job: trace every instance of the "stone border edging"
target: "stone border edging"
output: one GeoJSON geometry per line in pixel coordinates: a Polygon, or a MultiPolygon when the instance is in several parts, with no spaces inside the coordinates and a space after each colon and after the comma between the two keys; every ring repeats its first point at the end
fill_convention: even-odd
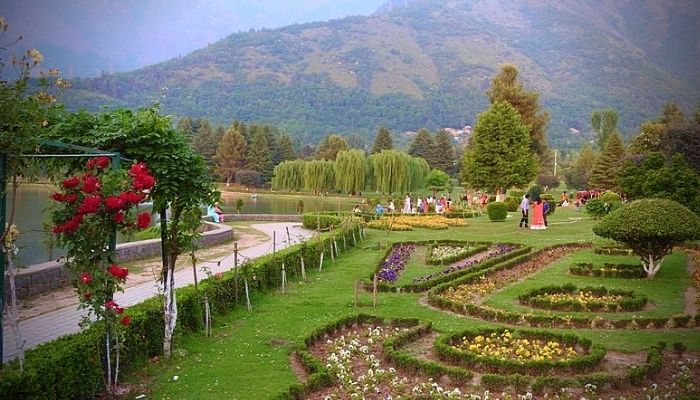
{"type": "MultiPolygon", "coordinates": [[[[36,264],[20,269],[16,277],[17,297],[21,299],[48,292],[69,285],[69,279],[68,273],[64,267],[64,263],[59,260],[36,264]]],[[[149,239],[140,241],[118,244],[116,249],[118,260],[122,262],[126,262],[148,257],[161,255],[160,239],[149,239]]],[[[231,239],[233,235],[233,227],[203,221],[209,230],[205,231],[199,241],[199,245],[210,246],[231,239]]],[[[5,287],[6,301],[9,301],[9,282],[5,279],[5,287]]]]}

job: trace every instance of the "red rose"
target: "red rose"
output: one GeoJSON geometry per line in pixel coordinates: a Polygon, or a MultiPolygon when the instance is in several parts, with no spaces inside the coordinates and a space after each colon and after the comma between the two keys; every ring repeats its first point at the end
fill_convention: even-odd
{"type": "Polygon", "coordinates": [[[115,264],[113,264],[108,267],[108,273],[109,273],[113,276],[118,279],[123,280],[127,277],[128,273],[128,269],[126,268],[122,268],[115,264]]]}
{"type": "Polygon", "coordinates": [[[124,192],[119,195],[119,196],[125,203],[136,204],[140,203],[143,199],[145,197],[141,194],[133,192],[124,192]]]}
{"type": "Polygon", "coordinates": [[[151,216],[149,213],[145,212],[140,214],[139,214],[137,218],[137,225],[139,229],[144,229],[148,227],[150,225],[151,221],[151,216]]]}
{"type": "Polygon", "coordinates": [[[115,196],[110,196],[106,197],[104,202],[105,206],[106,209],[111,212],[115,212],[120,210],[125,207],[125,202],[121,197],[115,196]]]}
{"type": "Polygon", "coordinates": [[[98,196],[86,196],[81,204],[78,208],[78,213],[82,214],[93,213],[97,213],[99,209],[101,198],[98,196]]]}
{"type": "Polygon", "coordinates": [[[149,173],[147,166],[144,163],[140,162],[142,163],[137,163],[132,165],[128,172],[129,174],[130,175],[135,176],[149,173]]]}
{"type": "Polygon", "coordinates": [[[155,184],[155,179],[151,176],[147,174],[143,174],[139,175],[135,175],[133,178],[133,185],[132,185],[135,190],[148,190],[152,188],[155,184]]]}
{"type": "Polygon", "coordinates": [[[62,186],[67,189],[69,189],[77,187],[79,183],[79,179],[76,177],[71,177],[66,179],[62,182],[62,186]]]}
{"type": "Polygon", "coordinates": [[[63,194],[55,192],[51,196],[51,198],[55,201],[61,202],[65,200],[65,196],[63,194]]]}
{"type": "Polygon", "coordinates": [[[85,284],[90,284],[92,281],[92,275],[86,272],[84,273],[82,273],[80,277],[81,282],[85,284]]]}
{"type": "Polygon", "coordinates": [[[118,307],[118,305],[114,300],[110,299],[111,300],[106,301],[105,306],[106,309],[114,309],[114,308],[118,307]]]}
{"type": "Polygon", "coordinates": [[[104,169],[108,167],[110,163],[110,159],[109,158],[104,156],[100,156],[95,158],[95,166],[99,169],[104,169]]]}
{"type": "Polygon", "coordinates": [[[67,202],[68,203],[73,203],[77,202],[78,198],[78,195],[74,193],[70,193],[72,194],[67,194],[63,196],[63,201],[67,202]]]}
{"type": "Polygon", "coordinates": [[[84,300],[88,300],[92,297],[92,293],[89,291],[88,291],[83,294],[83,298],[84,300]]]}
{"type": "Polygon", "coordinates": [[[98,177],[90,175],[85,175],[83,178],[83,184],[82,191],[89,194],[96,192],[99,188],[100,186],[100,182],[98,177]]]}
{"type": "Polygon", "coordinates": [[[121,318],[120,323],[125,326],[129,326],[131,323],[132,322],[130,317],[127,315],[125,315],[121,318]]]}
{"type": "Polygon", "coordinates": [[[113,219],[116,223],[120,224],[123,223],[125,217],[123,212],[118,212],[113,215],[113,219]]]}
{"type": "Polygon", "coordinates": [[[121,314],[123,313],[125,309],[123,307],[119,307],[119,306],[115,308],[115,310],[117,314],[121,314]]]}

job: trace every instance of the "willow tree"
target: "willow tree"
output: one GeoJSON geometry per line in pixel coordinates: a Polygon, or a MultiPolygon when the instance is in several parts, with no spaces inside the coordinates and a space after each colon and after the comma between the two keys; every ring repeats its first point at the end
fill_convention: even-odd
{"type": "Polygon", "coordinates": [[[309,190],[326,191],[332,190],[335,184],[334,163],[333,161],[323,160],[312,160],[305,163],[304,182],[305,188],[309,190]]]}
{"type": "Polygon", "coordinates": [[[415,191],[424,187],[425,187],[427,177],[430,172],[430,167],[428,163],[425,159],[418,157],[412,157],[409,163],[409,182],[408,186],[410,191],[415,191]]]}
{"type": "Polygon", "coordinates": [[[396,150],[383,150],[381,153],[371,155],[373,165],[374,177],[374,186],[377,191],[392,193],[397,192],[405,192],[409,190],[411,173],[410,175],[409,165],[412,157],[406,153],[396,150]]]}
{"type": "Polygon", "coordinates": [[[335,188],[347,193],[352,193],[362,191],[365,185],[365,160],[364,151],[354,149],[347,151],[342,151],[337,154],[334,166],[335,180],[335,188]]]}
{"type": "Polygon", "coordinates": [[[304,178],[306,163],[304,160],[298,159],[297,160],[285,161],[277,165],[274,169],[272,183],[273,187],[277,189],[283,189],[297,191],[304,188],[304,178]]]}

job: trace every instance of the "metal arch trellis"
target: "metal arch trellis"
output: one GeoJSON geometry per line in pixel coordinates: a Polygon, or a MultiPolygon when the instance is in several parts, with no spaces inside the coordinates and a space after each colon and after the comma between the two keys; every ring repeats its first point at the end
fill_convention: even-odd
{"type": "MultiPolygon", "coordinates": [[[[101,156],[110,158],[112,170],[117,170],[121,168],[121,161],[132,161],[129,159],[122,157],[119,152],[109,151],[57,141],[41,140],[37,149],[43,147],[73,151],[78,153],[47,153],[21,154],[13,157],[40,158],[75,158],[101,156]]],[[[6,212],[7,190],[6,184],[7,180],[7,164],[8,158],[14,156],[0,151],[0,228],[5,229],[6,220],[7,216],[6,212]]],[[[5,306],[5,254],[0,254],[0,369],[3,369],[4,349],[3,312],[5,306]]],[[[110,241],[110,251],[115,251],[117,233],[115,228],[110,241]]]]}

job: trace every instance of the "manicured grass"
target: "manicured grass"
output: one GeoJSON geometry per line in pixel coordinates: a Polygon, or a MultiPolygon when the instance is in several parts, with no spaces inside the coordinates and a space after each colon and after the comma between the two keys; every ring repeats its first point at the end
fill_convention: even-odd
{"type": "MultiPolygon", "coordinates": [[[[590,228],[595,222],[570,210],[558,210],[550,220],[552,227],[545,231],[518,230],[515,216],[502,223],[490,223],[486,217],[469,219],[470,226],[439,231],[419,229],[409,232],[385,232],[369,230],[367,239],[358,245],[368,249],[353,248],[341,253],[334,264],[327,258],[322,272],[310,267],[308,283],[300,283],[298,277],[290,277],[286,293],[252,293],[253,310],[237,309],[226,315],[214,317],[214,337],[206,338],[199,334],[178,337],[175,343],[176,350],[173,359],[145,367],[143,371],[130,377],[133,381],[140,375],[153,391],[147,398],[168,399],[264,399],[281,392],[297,380],[290,365],[290,356],[294,347],[302,344],[303,337],[318,327],[345,315],[361,312],[387,317],[415,317],[432,323],[437,331],[444,332],[497,325],[489,322],[431,309],[419,301],[424,294],[408,293],[379,293],[379,306],[372,308],[371,293],[361,292],[360,307],[353,307],[354,282],[370,275],[385,254],[384,250],[370,249],[380,242],[447,239],[473,241],[514,242],[539,248],[560,243],[586,241],[609,243],[594,238],[590,228]],[[575,221],[569,217],[584,217],[575,221]]],[[[696,330],[643,330],[635,331],[582,329],[575,332],[609,349],[624,351],[643,350],[662,339],[670,344],[678,341],[686,343],[690,350],[700,351],[700,338],[696,330]]],[[[653,297],[658,309],[675,313],[678,309],[677,294],[666,292],[674,288],[678,291],[687,285],[687,277],[676,271],[674,265],[683,264],[682,255],[674,255],[659,275],[659,288],[645,282],[590,278],[590,282],[607,285],[610,280],[621,285],[640,285],[653,297]],[[663,292],[669,296],[669,306],[665,304],[663,292]]],[[[592,258],[591,251],[583,251],[565,259],[536,275],[533,279],[560,279],[571,263],[592,258]]],[[[425,257],[417,252],[413,257],[422,264],[425,257]]],[[[506,289],[497,296],[505,296],[511,289],[506,289]]],[[[554,332],[571,332],[560,328],[554,332]]]]}
{"type": "Polygon", "coordinates": [[[517,284],[511,285],[491,296],[485,301],[486,305],[517,312],[524,313],[582,316],[591,314],[581,312],[544,310],[522,305],[518,302],[518,295],[544,286],[572,284],[579,288],[590,286],[596,287],[603,286],[609,289],[618,289],[636,292],[647,296],[651,309],[632,312],[601,312],[597,314],[608,319],[616,319],[629,318],[634,315],[648,317],[656,317],[673,315],[682,313],[684,308],[684,293],[691,280],[686,270],[686,256],[682,253],[676,252],[666,257],[659,273],[652,279],[632,279],[589,277],[576,276],[569,273],[569,268],[572,264],[582,262],[592,262],[599,265],[608,262],[631,264],[639,262],[637,258],[632,256],[602,256],[588,250],[577,252],[559,261],[531,276],[517,284]]]}

